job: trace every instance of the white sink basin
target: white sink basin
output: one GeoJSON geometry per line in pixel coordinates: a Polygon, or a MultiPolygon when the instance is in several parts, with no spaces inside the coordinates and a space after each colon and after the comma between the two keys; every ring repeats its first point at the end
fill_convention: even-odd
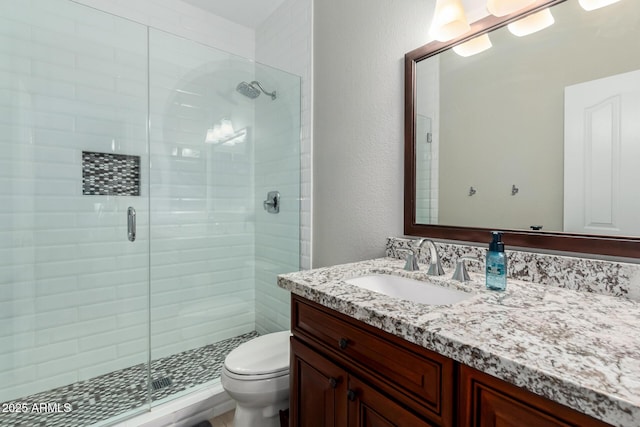
{"type": "Polygon", "coordinates": [[[432,305],[440,305],[453,304],[471,298],[473,294],[443,287],[412,279],[399,276],[383,274],[372,274],[346,280],[347,283],[375,292],[381,293],[388,296],[420,303],[432,305]]]}

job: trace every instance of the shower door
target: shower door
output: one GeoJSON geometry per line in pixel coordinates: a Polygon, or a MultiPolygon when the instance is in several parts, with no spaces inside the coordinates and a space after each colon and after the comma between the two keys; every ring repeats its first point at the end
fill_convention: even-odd
{"type": "Polygon", "coordinates": [[[147,110],[147,34],[143,26],[66,1],[48,0],[3,2],[0,22],[0,402],[11,402],[0,415],[0,426],[50,424],[83,426],[148,405],[146,362],[148,358],[148,298],[149,290],[147,110]]]}
{"type": "Polygon", "coordinates": [[[289,294],[276,286],[276,274],[299,270],[300,112],[300,78],[225,52],[151,28],[149,35],[150,95],[150,233],[151,283],[150,308],[152,401],[158,404],[190,388],[218,379],[225,355],[238,344],[261,333],[288,329],[289,294]],[[281,194],[279,214],[269,213],[262,205],[270,190],[281,194]],[[258,80],[265,91],[249,94],[241,89],[258,80]]]}
{"type": "Polygon", "coordinates": [[[276,274],[299,270],[300,118],[300,77],[65,0],[0,1],[0,181],[0,403],[6,403],[0,416],[0,427],[19,425],[107,425],[196,388],[215,386],[225,355],[240,343],[260,334],[289,328],[289,294],[276,286],[276,274]],[[279,213],[263,209],[268,192],[280,192],[279,213]],[[236,88],[258,81],[265,91],[249,96],[236,88]]]}

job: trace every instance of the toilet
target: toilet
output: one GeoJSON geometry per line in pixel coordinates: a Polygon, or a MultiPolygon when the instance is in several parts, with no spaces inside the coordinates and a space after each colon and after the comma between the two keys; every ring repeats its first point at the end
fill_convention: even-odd
{"type": "Polygon", "coordinates": [[[236,401],[236,407],[234,421],[234,427],[279,427],[279,411],[289,408],[289,341],[291,334],[289,330],[260,336],[242,344],[228,354],[225,360],[221,376],[221,383],[226,392],[236,401]]]}

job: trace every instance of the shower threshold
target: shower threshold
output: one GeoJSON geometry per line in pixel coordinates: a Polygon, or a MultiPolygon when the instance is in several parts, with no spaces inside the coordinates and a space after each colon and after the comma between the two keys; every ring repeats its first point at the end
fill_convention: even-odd
{"type": "Polygon", "coordinates": [[[239,336],[156,360],[151,362],[151,385],[147,385],[147,364],[141,364],[87,380],[21,398],[13,402],[6,402],[1,405],[19,404],[29,410],[25,412],[17,412],[3,413],[0,419],[0,427],[30,427],[35,426],[58,427],[80,427],[89,426],[143,406],[148,403],[148,390],[151,386],[151,401],[158,401],[191,388],[219,378],[225,356],[239,345],[257,336],[256,331],[239,336]],[[43,404],[50,405],[41,411],[37,410],[43,404]]]}

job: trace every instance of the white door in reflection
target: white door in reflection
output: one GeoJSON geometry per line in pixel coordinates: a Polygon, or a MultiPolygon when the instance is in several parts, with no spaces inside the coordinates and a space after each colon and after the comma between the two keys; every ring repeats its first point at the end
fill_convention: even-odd
{"type": "Polygon", "coordinates": [[[564,196],[564,231],[569,232],[593,234],[640,236],[640,70],[565,87],[564,196]]]}

